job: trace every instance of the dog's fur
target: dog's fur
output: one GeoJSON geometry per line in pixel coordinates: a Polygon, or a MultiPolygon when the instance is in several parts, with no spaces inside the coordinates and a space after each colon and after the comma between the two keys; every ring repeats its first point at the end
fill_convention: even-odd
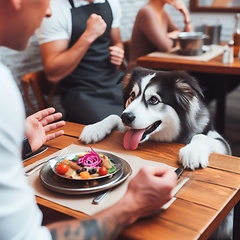
{"type": "Polygon", "coordinates": [[[83,142],[88,143],[100,141],[114,129],[122,131],[127,131],[124,138],[124,147],[129,150],[133,150],[137,148],[139,142],[143,142],[149,140],[164,142],[176,142],[186,144],[179,152],[179,162],[185,167],[193,170],[202,167],[207,167],[208,163],[209,155],[213,152],[224,154],[231,154],[230,147],[224,138],[214,129],[210,119],[210,115],[201,90],[196,80],[187,73],[180,71],[174,71],[170,72],[158,71],[137,67],[131,74],[126,75],[124,82],[124,95],[125,109],[120,117],[115,115],[111,115],[99,122],[85,127],[79,138],[83,142]]]}
{"type": "Polygon", "coordinates": [[[187,168],[193,169],[207,166],[209,155],[213,152],[225,154],[232,154],[229,145],[219,133],[215,131],[210,119],[210,115],[201,90],[196,80],[185,72],[175,71],[170,72],[156,71],[137,67],[132,73],[127,75],[124,80],[124,95],[125,109],[120,117],[115,115],[111,115],[99,122],[85,127],[79,138],[86,143],[96,142],[100,141],[114,129],[122,131],[129,130],[125,137],[124,145],[126,149],[130,149],[134,150],[138,146],[138,141],[143,142],[147,140],[166,142],[175,142],[187,144],[179,151],[179,160],[182,165],[187,168]]]}

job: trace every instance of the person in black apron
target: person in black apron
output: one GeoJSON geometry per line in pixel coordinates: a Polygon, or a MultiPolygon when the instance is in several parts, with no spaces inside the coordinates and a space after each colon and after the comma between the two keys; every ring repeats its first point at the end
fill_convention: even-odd
{"type": "Polygon", "coordinates": [[[111,8],[108,2],[103,3],[91,4],[74,8],[73,0],[69,0],[72,7],[71,11],[72,19],[72,35],[69,44],[69,49],[76,42],[86,29],[86,23],[90,15],[94,13],[101,16],[107,25],[105,32],[93,42],[86,53],[73,72],[68,76],[59,82],[59,91],[61,98],[61,103],[65,111],[65,120],[73,122],[77,122],[83,124],[91,124],[103,119],[111,114],[115,114],[120,115],[123,110],[123,103],[122,84],[118,83],[125,74],[120,70],[117,70],[115,65],[110,62],[110,56],[109,47],[111,44],[111,28],[113,17],[111,8]]]}

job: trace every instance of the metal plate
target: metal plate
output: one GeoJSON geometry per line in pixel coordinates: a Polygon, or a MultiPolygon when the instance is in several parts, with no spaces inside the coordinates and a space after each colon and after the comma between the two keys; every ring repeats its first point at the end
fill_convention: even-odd
{"type": "MultiPolygon", "coordinates": [[[[45,164],[42,168],[39,174],[40,179],[42,184],[47,188],[54,191],[66,194],[74,195],[87,194],[98,192],[114,187],[120,184],[126,180],[131,174],[132,170],[129,164],[123,159],[119,158],[122,164],[122,169],[110,178],[105,178],[97,180],[81,181],[74,181],[70,179],[61,178],[53,172],[49,163],[45,164]]],[[[117,156],[110,154],[112,159],[117,157],[117,156]]]]}

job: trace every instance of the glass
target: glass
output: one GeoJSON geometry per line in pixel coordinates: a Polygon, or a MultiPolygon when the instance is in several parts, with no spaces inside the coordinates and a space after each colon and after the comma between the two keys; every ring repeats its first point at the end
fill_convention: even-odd
{"type": "Polygon", "coordinates": [[[240,49],[240,13],[236,14],[235,22],[235,26],[233,35],[234,47],[234,55],[235,59],[237,56],[239,59],[240,55],[239,57],[240,49]]]}

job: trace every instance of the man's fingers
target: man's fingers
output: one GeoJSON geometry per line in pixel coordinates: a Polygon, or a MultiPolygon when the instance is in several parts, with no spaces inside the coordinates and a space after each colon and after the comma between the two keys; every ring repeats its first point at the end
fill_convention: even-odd
{"type": "Polygon", "coordinates": [[[37,112],[30,116],[31,117],[33,116],[40,121],[41,120],[48,116],[49,115],[53,114],[55,112],[55,108],[51,107],[47,108],[43,110],[41,110],[37,112]]]}
{"type": "Polygon", "coordinates": [[[44,118],[43,118],[40,120],[42,125],[45,126],[52,122],[54,122],[58,120],[62,117],[62,113],[58,112],[53,114],[52,114],[48,116],[47,114],[44,118]]]}
{"type": "Polygon", "coordinates": [[[54,133],[48,134],[46,136],[46,141],[48,141],[61,136],[65,133],[63,132],[65,131],[61,130],[54,133]]]}
{"type": "Polygon", "coordinates": [[[45,132],[48,132],[64,126],[64,125],[67,123],[63,120],[56,122],[49,124],[48,124],[44,126],[45,132]]]}

